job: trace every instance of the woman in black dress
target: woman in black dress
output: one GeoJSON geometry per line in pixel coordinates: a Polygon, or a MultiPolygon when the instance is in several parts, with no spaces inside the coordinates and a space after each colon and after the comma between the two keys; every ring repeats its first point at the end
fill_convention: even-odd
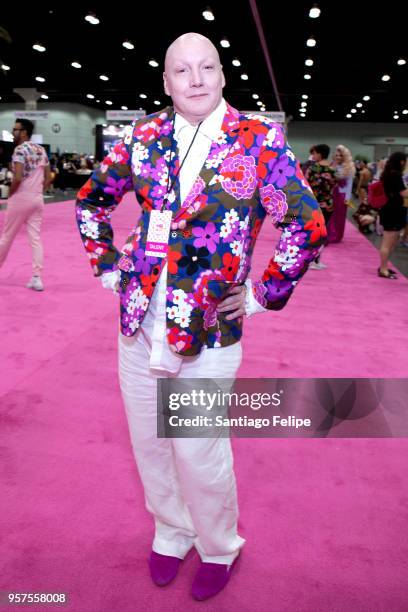
{"type": "Polygon", "coordinates": [[[388,261],[392,252],[397,245],[400,231],[405,227],[406,222],[407,210],[404,206],[404,198],[408,196],[408,191],[403,181],[403,174],[407,160],[407,155],[402,152],[396,152],[391,155],[386,164],[380,179],[383,183],[385,193],[388,199],[387,203],[380,209],[380,220],[384,230],[383,238],[380,249],[380,267],[378,270],[378,275],[383,278],[392,279],[397,279],[396,273],[388,267],[388,261]]]}

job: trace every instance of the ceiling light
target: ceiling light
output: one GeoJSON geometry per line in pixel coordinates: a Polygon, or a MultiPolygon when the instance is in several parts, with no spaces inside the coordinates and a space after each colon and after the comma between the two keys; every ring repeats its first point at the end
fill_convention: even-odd
{"type": "Polygon", "coordinates": [[[150,61],[148,62],[150,66],[154,67],[158,67],[159,65],[157,61],[153,59],[150,59],[152,60],[148,60],[150,61]]]}
{"type": "Polygon", "coordinates": [[[213,21],[215,19],[214,15],[209,7],[208,7],[202,12],[203,18],[209,21],[213,21]]]}
{"type": "Polygon", "coordinates": [[[128,110],[128,107],[126,106],[121,106],[121,110],[128,110]]]}
{"type": "Polygon", "coordinates": [[[306,59],[305,61],[305,65],[308,66],[313,66],[314,62],[312,59],[306,59]]]}
{"type": "Polygon", "coordinates": [[[87,95],[86,97],[90,99],[94,99],[96,97],[92,94],[87,94],[87,95]]]}
{"type": "Polygon", "coordinates": [[[107,100],[104,102],[108,105],[112,105],[113,104],[112,101],[108,100],[107,100]]]}
{"type": "Polygon", "coordinates": [[[248,78],[249,78],[247,74],[243,73],[242,75],[241,73],[241,79],[244,80],[248,80],[248,78]]]}
{"type": "Polygon", "coordinates": [[[306,45],[309,47],[315,47],[316,45],[316,40],[312,37],[311,37],[306,41],[306,45]]]}
{"type": "Polygon", "coordinates": [[[234,59],[233,61],[232,59],[232,64],[237,67],[238,67],[242,64],[241,63],[238,59],[234,59]]]}
{"type": "Polygon", "coordinates": [[[316,5],[310,9],[309,13],[309,17],[312,18],[317,18],[319,17],[321,12],[319,8],[316,5]]]}
{"type": "Polygon", "coordinates": [[[122,43],[123,47],[124,47],[130,50],[134,49],[134,45],[129,41],[128,42],[127,40],[122,43]]]}
{"type": "Polygon", "coordinates": [[[309,80],[311,79],[311,75],[309,74],[304,74],[304,79],[309,80]]]}
{"type": "Polygon", "coordinates": [[[308,95],[304,94],[302,95],[302,99],[307,100],[308,99],[308,95]]]}
{"type": "Polygon", "coordinates": [[[142,93],[138,95],[140,96],[138,97],[145,99],[147,98],[147,95],[143,93],[142,93]]]}
{"type": "Polygon", "coordinates": [[[39,76],[35,77],[35,80],[39,82],[45,82],[45,78],[41,77],[42,76],[39,76]]]}
{"type": "Polygon", "coordinates": [[[48,95],[44,94],[42,94],[41,97],[43,99],[48,99],[49,98],[48,95]]]}
{"type": "Polygon", "coordinates": [[[252,98],[256,100],[259,99],[259,95],[257,94],[252,94],[252,98]]]}
{"type": "Polygon", "coordinates": [[[365,101],[369,101],[370,100],[370,96],[367,95],[363,97],[364,102],[365,101]]]}
{"type": "Polygon", "coordinates": [[[220,45],[224,48],[229,48],[230,46],[230,45],[229,41],[225,38],[224,38],[220,41],[220,45]]]}
{"type": "Polygon", "coordinates": [[[154,104],[157,105],[161,105],[161,102],[157,100],[154,100],[154,104]]]}
{"type": "Polygon", "coordinates": [[[72,61],[71,66],[78,69],[82,67],[81,64],[80,64],[77,62],[73,62],[72,61]]]}
{"type": "Polygon", "coordinates": [[[99,78],[104,81],[108,81],[109,79],[110,78],[105,75],[100,75],[99,78]]]}
{"type": "Polygon", "coordinates": [[[10,70],[10,66],[6,65],[7,64],[3,64],[2,63],[1,68],[6,71],[10,70]]]}
{"type": "Polygon", "coordinates": [[[94,14],[90,13],[85,17],[85,19],[86,21],[93,25],[95,25],[99,24],[99,19],[94,14]]]}
{"type": "Polygon", "coordinates": [[[40,52],[43,52],[47,49],[44,46],[38,43],[35,43],[32,48],[40,52]]]}
{"type": "Polygon", "coordinates": [[[397,64],[400,65],[404,65],[406,64],[406,60],[401,58],[399,60],[398,58],[397,64]]]}
{"type": "Polygon", "coordinates": [[[346,118],[350,118],[353,116],[351,114],[347,114],[346,117],[346,118]]]}
{"type": "Polygon", "coordinates": [[[386,74],[381,77],[382,81],[388,81],[390,80],[390,76],[386,74]]]}

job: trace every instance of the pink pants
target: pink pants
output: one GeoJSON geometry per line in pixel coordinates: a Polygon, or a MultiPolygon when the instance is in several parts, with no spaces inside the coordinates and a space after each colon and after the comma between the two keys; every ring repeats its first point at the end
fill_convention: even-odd
{"type": "Polygon", "coordinates": [[[0,267],[2,266],[7,256],[16,235],[24,223],[27,228],[28,239],[32,249],[32,266],[34,275],[39,275],[43,267],[43,248],[40,236],[42,217],[44,204],[42,196],[35,194],[31,196],[28,193],[23,195],[19,195],[9,198],[3,230],[0,240],[0,267]]]}

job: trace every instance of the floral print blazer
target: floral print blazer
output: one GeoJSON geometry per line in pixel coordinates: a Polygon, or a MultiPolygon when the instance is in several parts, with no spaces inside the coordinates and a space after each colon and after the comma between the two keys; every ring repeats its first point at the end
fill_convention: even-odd
{"type": "Polygon", "coordinates": [[[280,240],[261,279],[253,283],[254,298],[266,309],[277,310],[282,309],[327,235],[320,209],[287,142],[282,128],[265,117],[251,114],[243,115],[228,105],[221,130],[212,144],[207,158],[186,199],[180,203],[179,185],[176,179],[164,206],[173,213],[167,257],[162,259],[144,255],[150,211],[162,208],[168,184],[172,185],[179,168],[178,152],[173,133],[174,111],[172,107],[138,120],[130,127],[124,140],[114,148],[78,193],[76,211],[79,230],[95,275],[119,269],[121,273],[120,294],[120,317],[122,333],[127,336],[135,334],[142,322],[162,269],[167,261],[167,330],[169,346],[181,355],[197,355],[204,344],[210,347],[228,346],[238,341],[242,334],[242,317],[228,322],[224,313],[217,314],[216,307],[227,281],[244,282],[250,270],[252,252],[264,219],[268,216],[282,231],[280,240]],[[120,253],[113,243],[111,214],[127,190],[134,189],[142,214],[120,253]]]}

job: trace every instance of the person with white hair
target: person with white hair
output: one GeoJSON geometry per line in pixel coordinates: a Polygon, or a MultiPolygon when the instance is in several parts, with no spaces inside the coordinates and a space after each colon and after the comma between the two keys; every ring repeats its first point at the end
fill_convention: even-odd
{"type": "Polygon", "coordinates": [[[353,180],[356,172],[352,156],[350,150],[341,144],[336,147],[334,158],[332,164],[336,174],[336,183],[333,190],[333,213],[328,226],[328,243],[338,243],[343,239],[347,213],[347,208],[350,204],[352,193],[353,180]]]}

